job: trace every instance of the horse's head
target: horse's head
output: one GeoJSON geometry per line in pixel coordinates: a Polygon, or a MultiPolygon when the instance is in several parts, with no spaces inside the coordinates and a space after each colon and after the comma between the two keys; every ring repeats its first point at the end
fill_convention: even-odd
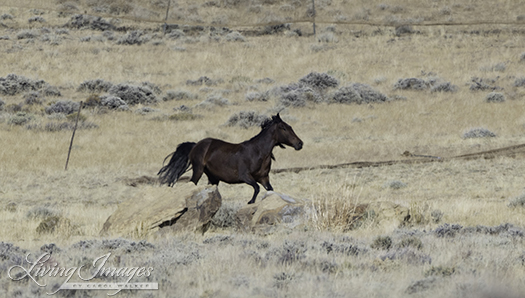
{"type": "Polygon", "coordinates": [[[281,119],[279,114],[275,115],[277,116],[272,116],[271,122],[276,126],[275,135],[277,143],[280,147],[284,148],[281,144],[287,145],[292,147],[296,150],[301,150],[303,146],[303,142],[295,133],[291,126],[286,123],[281,119]]]}

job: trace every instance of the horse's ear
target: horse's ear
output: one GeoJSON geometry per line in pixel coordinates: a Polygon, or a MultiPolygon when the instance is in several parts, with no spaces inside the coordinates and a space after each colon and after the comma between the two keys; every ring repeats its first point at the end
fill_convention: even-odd
{"type": "Polygon", "coordinates": [[[280,117],[280,113],[277,113],[277,115],[273,116],[272,115],[272,119],[278,121],[282,121],[282,119],[280,117]]]}

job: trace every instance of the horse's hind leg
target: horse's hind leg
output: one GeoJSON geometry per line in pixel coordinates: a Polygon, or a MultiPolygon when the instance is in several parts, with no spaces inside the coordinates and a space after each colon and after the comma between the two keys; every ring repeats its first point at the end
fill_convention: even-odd
{"type": "Polygon", "coordinates": [[[267,175],[266,177],[260,178],[258,182],[268,191],[273,191],[273,188],[269,181],[269,177],[267,175]]]}
{"type": "Polygon", "coordinates": [[[208,179],[208,184],[213,185],[218,185],[220,181],[217,177],[210,173],[208,170],[204,169],[204,173],[207,175],[208,179]]]}
{"type": "Polygon", "coordinates": [[[204,172],[204,166],[200,163],[192,163],[193,172],[190,181],[197,185],[198,182],[202,176],[202,175],[204,172]]]}

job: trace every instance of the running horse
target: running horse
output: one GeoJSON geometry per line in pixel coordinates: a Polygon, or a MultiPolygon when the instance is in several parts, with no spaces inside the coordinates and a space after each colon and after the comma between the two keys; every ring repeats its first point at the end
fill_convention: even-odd
{"type": "Polygon", "coordinates": [[[269,174],[272,160],[275,160],[272,150],[277,146],[284,148],[285,144],[301,151],[303,142],[295,133],[291,126],[284,122],[278,114],[262,123],[260,133],[248,140],[238,144],[234,144],[212,138],[206,138],[196,143],[192,142],[185,142],[178,145],[176,151],[167,156],[164,161],[171,157],[169,163],[161,168],[158,174],[160,183],[173,186],[180,177],[192,167],[193,171],[190,181],[197,184],[203,173],[207,175],[209,184],[218,185],[220,181],[230,184],[245,183],[253,187],[254,193],[248,204],[254,203],[260,190],[259,183],[268,191],[273,190],[269,180],[269,174]]]}

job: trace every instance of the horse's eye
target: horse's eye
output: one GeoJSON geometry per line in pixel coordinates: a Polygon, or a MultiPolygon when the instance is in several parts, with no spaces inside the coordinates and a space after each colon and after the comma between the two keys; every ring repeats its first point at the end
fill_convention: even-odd
{"type": "Polygon", "coordinates": [[[287,131],[287,128],[284,126],[281,127],[282,130],[287,131]]]}

